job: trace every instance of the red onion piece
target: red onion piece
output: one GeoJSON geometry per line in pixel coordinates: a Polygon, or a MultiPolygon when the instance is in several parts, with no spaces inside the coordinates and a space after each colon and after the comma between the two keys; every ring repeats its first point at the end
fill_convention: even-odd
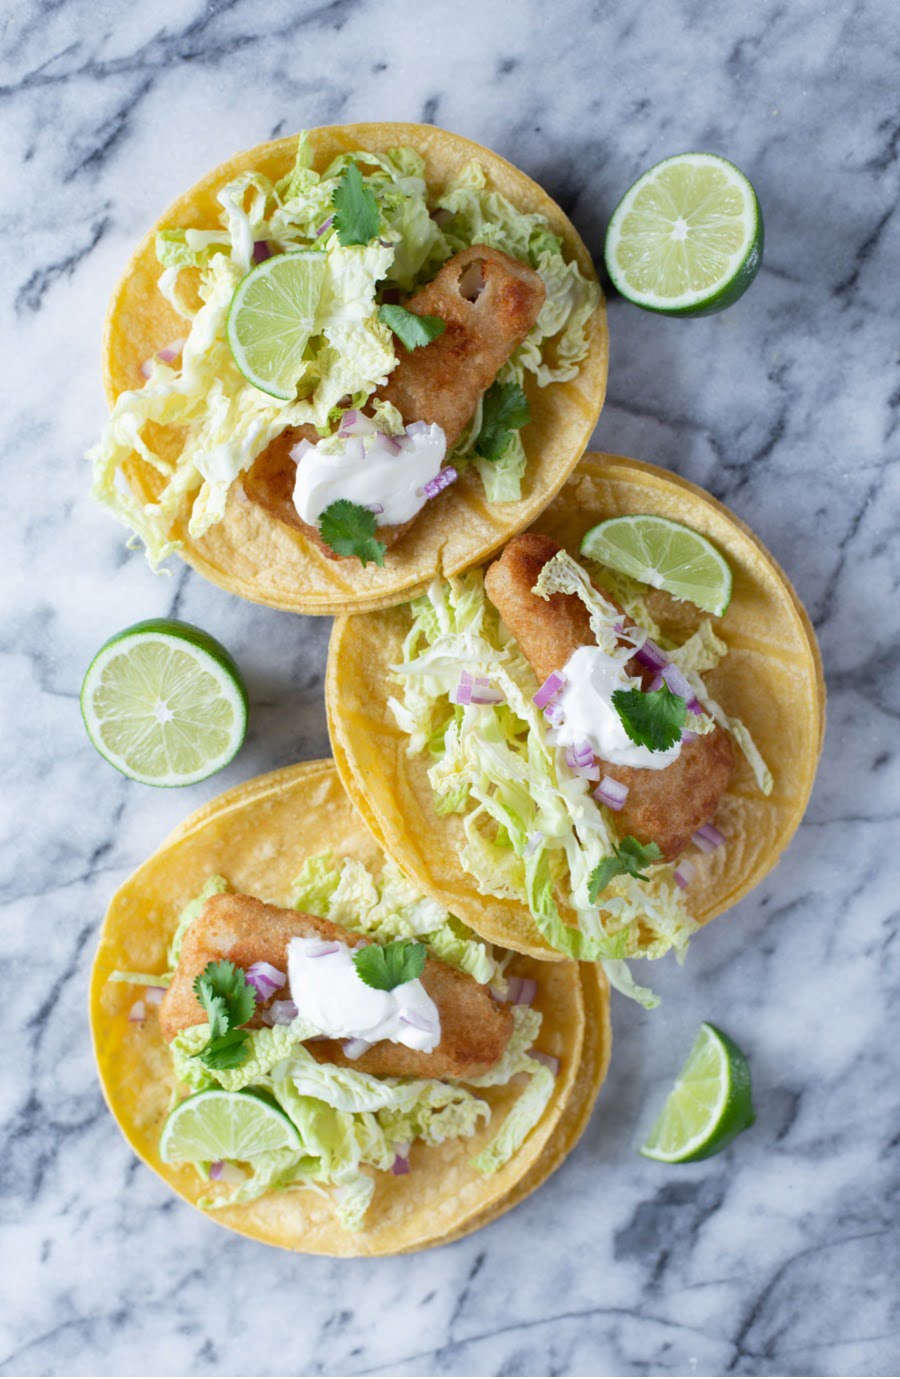
{"type": "Polygon", "coordinates": [[[299,463],[308,452],[314,450],[315,446],[306,439],[301,439],[289,452],[290,458],[299,463]]]}
{"type": "Polygon", "coordinates": [[[410,1166],[408,1158],[398,1154],[395,1158],[390,1171],[394,1176],[401,1176],[410,1173],[410,1166]]]}
{"type": "Polygon", "coordinates": [[[213,1180],[217,1180],[221,1179],[224,1167],[224,1162],[221,1160],[211,1163],[209,1171],[209,1178],[213,1180]]]}
{"type": "Polygon", "coordinates": [[[615,811],[621,810],[625,803],[629,792],[629,787],[608,776],[604,776],[592,796],[600,803],[615,811]]]}
{"type": "Polygon", "coordinates": [[[422,490],[427,500],[432,499],[452,484],[459,478],[458,473],[453,466],[447,465],[442,468],[436,476],[425,484],[422,490]]]}
{"type": "Polygon", "coordinates": [[[681,736],[681,743],[686,744],[693,742],[697,739],[698,734],[690,730],[684,729],[681,736]]]}
{"type": "Polygon", "coordinates": [[[434,1028],[432,1021],[407,1008],[401,1008],[399,1012],[399,1021],[421,1032],[429,1034],[433,1033],[434,1028]]]}
{"type": "Polygon", "coordinates": [[[565,676],[561,672],[553,671],[533,697],[533,701],[539,709],[546,709],[553,699],[559,694],[566,684],[565,676]]]}
{"type": "Polygon", "coordinates": [[[529,1051],[529,1056],[534,1060],[542,1064],[548,1068],[554,1076],[558,1075],[560,1064],[560,1059],[533,1049],[529,1051]]]}
{"type": "Polygon", "coordinates": [[[317,238],[326,232],[331,226],[335,217],[333,215],[328,217],[318,229],[316,233],[317,238]]]}
{"type": "Polygon", "coordinates": [[[518,1005],[531,1006],[537,993],[537,983],[535,979],[531,978],[519,978],[519,985],[515,997],[511,997],[511,1003],[518,1005]]]}
{"type": "Polygon", "coordinates": [[[382,432],[376,431],[372,440],[370,453],[376,453],[380,452],[393,457],[402,452],[402,447],[397,439],[382,432]]]}
{"type": "Polygon", "coordinates": [[[655,671],[659,671],[668,664],[668,656],[648,637],[640,647],[635,650],[634,658],[647,668],[655,671]]]}
{"type": "Polygon", "coordinates": [[[172,363],[181,353],[186,342],[182,337],[173,341],[158,351],[157,358],[166,363],[172,363]]]}
{"type": "Polygon", "coordinates": [[[306,956],[312,959],[320,958],[330,956],[339,952],[341,945],[336,942],[323,940],[314,948],[311,947],[306,949],[306,956]]]}
{"type": "Polygon", "coordinates": [[[673,693],[684,699],[690,712],[695,713],[702,712],[702,707],[697,700],[691,685],[682,672],[673,663],[669,663],[662,671],[662,678],[673,693]]]}
{"type": "Polygon", "coordinates": [[[412,423],[406,427],[406,436],[414,438],[427,433],[430,429],[430,424],[420,420],[412,423]]]}
{"type": "Polygon", "coordinates": [[[704,852],[711,852],[722,846],[726,842],[725,835],[708,822],[695,832],[691,841],[704,852]]]}
{"type": "Polygon", "coordinates": [[[471,674],[466,671],[462,671],[460,681],[456,689],[450,693],[450,698],[451,702],[464,706],[470,704],[472,699],[473,680],[471,674]]]}
{"type": "Polygon", "coordinates": [[[379,503],[374,503],[365,505],[370,512],[377,516],[384,513],[384,506],[379,503]]]}
{"type": "Polygon", "coordinates": [[[687,859],[681,859],[672,877],[681,890],[685,890],[695,875],[695,866],[687,859]]]}
{"type": "Polygon", "coordinates": [[[574,770],[592,765],[594,760],[594,752],[589,739],[583,738],[572,744],[566,750],[566,763],[569,768],[574,770]]]}
{"type": "Polygon", "coordinates": [[[270,1006],[262,1013],[261,1018],[264,1024],[270,1027],[289,1024],[297,1017],[298,1010],[293,1001],[289,1000],[272,1001],[270,1006]]]}
{"type": "Polygon", "coordinates": [[[357,409],[351,409],[343,414],[339,428],[338,433],[342,438],[352,437],[357,438],[374,434],[377,430],[375,422],[357,409]]]}
{"type": "Polygon", "coordinates": [[[502,999],[509,1004],[516,1004],[518,995],[522,986],[523,978],[516,976],[510,976],[508,980],[508,984],[506,996],[502,999]]]}
{"type": "Polygon", "coordinates": [[[649,686],[647,692],[655,692],[661,689],[665,683],[661,674],[656,674],[649,686]]]}
{"type": "Polygon", "coordinates": [[[546,721],[554,727],[559,727],[565,722],[565,715],[562,706],[558,703],[549,703],[543,712],[546,721]]]}
{"type": "Polygon", "coordinates": [[[146,1016],[146,1008],[144,1000],[136,1000],[129,1010],[128,1019],[130,1023],[142,1024],[146,1016]]]}
{"type": "Polygon", "coordinates": [[[257,1003],[264,1003],[277,991],[283,988],[287,980],[287,975],[267,962],[258,962],[251,965],[245,972],[246,981],[255,989],[257,1003]]]}
{"type": "Polygon", "coordinates": [[[266,241],[258,241],[254,243],[253,254],[253,262],[257,264],[266,260],[271,256],[272,251],[266,241]]]}
{"type": "Polygon", "coordinates": [[[157,987],[146,987],[144,999],[147,1005],[159,1005],[165,997],[165,988],[157,987]]]}
{"type": "Polygon", "coordinates": [[[588,765],[579,765],[572,768],[573,774],[590,781],[598,781],[600,778],[600,767],[594,762],[588,765]]]}
{"type": "Polygon", "coordinates": [[[343,1041],[342,1048],[345,1056],[351,1059],[357,1059],[372,1047],[372,1043],[360,1038],[351,1038],[343,1041]]]}

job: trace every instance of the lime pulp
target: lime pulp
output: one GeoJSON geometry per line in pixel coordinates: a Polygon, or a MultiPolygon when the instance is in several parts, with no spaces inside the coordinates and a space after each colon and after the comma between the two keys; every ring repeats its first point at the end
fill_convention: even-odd
{"type": "Polygon", "coordinates": [[[722,616],[729,606],[732,590],[732,572],[726,560],[708,539],[691,528],[670,519],[650,514],[628,514],[606,520],[591,528],[582,539],[581,553],[587,557],[717,616],[722,616]]]}
{"type": "Polygon", "coordinates": [[[719,1152],[753,1123],[755,1117],[752,1103],[750,1069],[745,1056],[730,1038],[711,1024],[704,1023],[661,1114],[639,1152],[646,1157],[667,1163],[681,1163],[705,1159],[719,1152]]]}
{"type": "Polygon", "coordinates": [[[178,1103],[168,1116],[161,1133],[159,1151],[162,1162],[250,1161],[259,1154],[280,1150],[301,1148],[298,1132],[292,1122],[279,1109],[253,1094],[214,1089],[197,1093],[178,1103]]]}
{"type": "Polygon", "coordinates": [[[326,272],[326,256],[320,251],[298,251],[275,255],[252,268],[238,284],[230,305],[227,324],[228,343],[237,367],[248,381],[263,392],[285,401],[294,399],[304,367],[304,351],[315,330],[316,317],[326,272]]]}

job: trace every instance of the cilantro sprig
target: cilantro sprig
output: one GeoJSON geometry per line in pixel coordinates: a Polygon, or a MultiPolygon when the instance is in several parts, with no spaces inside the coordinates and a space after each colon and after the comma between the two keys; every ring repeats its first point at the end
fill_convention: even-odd
{"type": "Polygon", "coordinates": [[[377,522],[375,514],[369,509],[345,499],[338,499],[327,507],[322,513],[319,520],[319,530],[323,541],[338,555],[346,557],[357,556],[365,567],[369,559],[379,566],[384,566],[386,545],[376,539],[377,522]]]}
{"type": "Polygon", "coordinates": [[[659,690],[645,692],[639,689],[617,690],[612,693],[612,702],[631,741],[654,751],[666,751],[680,741],[686,718],[687,708],[685,699],[673,693],[665,683],[659,690]]]}
{"type": "Polygon", "coordinates": [[[345,168],[338,186],[333,193],[332,202],[335,208],[334,225],[340,244],[345,247],[355,245],[366,245],[377,235],[379,227],[379,209],[374,193],[365,183],[357,164],[351,161],[345,168]]]}
{"type": "Polygon", "coordinates": [[[355,951],[353,959],[356,972],[365,984],[375,989],[387,991],[419,977],[424,969],[426,956],[425,946],[417,941],[408,939],[396,939],[382,946],[376,943],[367,945],[355,951]]]}
{"type": "Polygon", "coordinates": [[[531,419],[529,403],[521,386],[515,382],[495,383],[486,392],[483,399],[481,428],[475,445],[475,451],[482,458],[492,462],[500,459],[510,444],[513,432],[528,424],[531,419]]]}
{"type": "Polygon", "coordinates": [[[196,1056],[208,1069],[219,1070],[237,1067],[244,1061],[247,1051],[245,1047],[249,1032],[238,1027],[246,1024],[256,1009],[256,996],[253,986],[246,981],[245,972],[231,961],[210,961],[203,972],[195,978],[193,989],[207,1016],[210,1028],[209,1040],[196,1056]]]}
{"type": "Polygon", "coordinates": [[[392,304],[384,304],[379,309],[378,314],[379,320],[393,332],[409,352],[416,348],[427,345],[444,333],[446,326],[444,320],[439,316],[418,315],[401,306],[392,304]]]}
{"type": "Polygon", "coordinates": [[[589,902],[595,906],[599,897],[613,879],[620,875],[629,875],[641,880],[649,880],[648,876],[643,873],[642,868],[662,860],[662,853],[657,844],[653,842],[643,845],[630,835],[623,838],[620,844],[614,847],[614,855],[603,858],[591,873],[588,884],[589,902]]]}

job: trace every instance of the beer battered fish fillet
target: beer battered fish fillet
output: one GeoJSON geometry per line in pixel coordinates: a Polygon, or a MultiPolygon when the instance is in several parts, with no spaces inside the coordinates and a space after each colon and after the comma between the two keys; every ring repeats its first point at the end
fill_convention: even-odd
{"type": "MultiPolygon", "coordinates": [[[[539,317],[546,295],[541,277],[528,266],[502,252],[483,245],[474,245],[449,259],[430,283],[406,301],[406,309],[418,315],[438,315],[445,323],[445,332],[429,345],[408,352],[398,341],[396,366],[376,396],[397,406],[406,426],[418,420],[442,426],[449,454],[473,417],[480,398],[539,317]]],[[[263,451],[243,480],[245,494],[276,518],[311,538],[330,558],[342,559],[322,542],[317,529],[301,520],[292,501],[297,466],[288,453],[302,438],[314,445],[320,437],[313,427],[304,427],[281,434],[263,451]]],[[[407,524],[378,527],[378,538],[390,549],[410,527],[415,517],[407,524]]]]}
{"type": "MultiPolygon", "coordinates": [[[[726,733],[717,726],[713,731],[684,744],[678,759],[661,771],[627,767],[597,759],[602,770],[629,789],[625,807],[613,817],[620,836],[631,835],[643,843],[656,842],[666,860],[673,860],[686,847],[695,831],[711,819],[728,784],[733,767],[733,751],[726,733]]],[[[553,539],[537,533],[525,533],[510,540],[501,558],[491,565],[485,577],[485,590],[542,683],[554,670],[560,670],[579,646],[595,644],[587,609],[577,595],[554,594],[547,601],[531,592],[543,567],[561,548],[553,539]]],[[[654,676],[633,658],[627,665],[628,673],[647,685],[654,676]]],[[[616,603],[606,591],[594,586],[611,602],[616,603]]]]}
{"type": "MultiPolygon", "coordinates": [[[[500,1061],[513,1030],[512,1012],[469,976],[428,955],[421,981],[440,1012],[441,1041],[430,1054],[384,1039],[354,1060],[347,1059],[339,1039],[310,1042],[307,1050],[320,1062],[350,1067],[378,1076],[402,1076],[464,1079],[482,1075],[500,1061]]],[[[160,1008],[160,1024],[164,1038],[169,1042],[183,1029],[203,1022],[207,1018],[191,987],[210,961],[225,959],[246,970],[255,962],[265,961],[287,972],[287,947],[291,937],[315,937],[354,945],[368,942],[325,919],[273,906],[246,895],[220,894],[209,898],[185,935],[178,965],[160,1008]]],[[[261,1005],[249,1025],[261,1025],[261,1005]]],[[[288,993],[276,993],[276,999],[288,993]]]]}

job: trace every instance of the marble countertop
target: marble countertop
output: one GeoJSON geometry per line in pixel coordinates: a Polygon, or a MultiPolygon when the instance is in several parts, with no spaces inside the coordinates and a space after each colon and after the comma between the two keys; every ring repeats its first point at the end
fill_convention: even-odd
{"type": "Polygon", "coordinates": [[[784,1374],[895,1373],[900,1351],[898,1196],[898,943],[897,557],[897,196],[896,7],[889,1],[704,6],[695,0],[419,3],[381,0],[21,0],[0,18],[3,369],[0,376],[4,620],[0,642],[4,1063],[0,1141],[0,1371],[6,1374],[784,1374]],[[232,151],[304,125],[377,117],[437,122],[493,146],[547,185],[597,252],[610,209],[636,174],[661,156],[693,146],[726,153],[752,176],[766,213],[766,260],[754,290],[730,312],[701,322],[664,321],[612,301],[610,393],[594,446],[663,464],[706,486],[755,529],[789,571],[817,626],[831,688],[825,757],[806,820],[776,874],[697,941],[683,970],[662,962],[652,974],[665,1004],[649,1015],[616,997],[613,1067],[588,1132],[569,1161],[537,1196],[477,1236],[416,1258],[346,1263],[290,1256],[229,1236],[175,1200],[127,1149],[100,1098],[87,1032],[86,985],[98,926],[111,891],[188,811],[239,779],[328,751],[322,687],[329,624],[243,605],[178,566],[172,579],[155,578],[90,499],[83,455],[105,416],[97,361],[104,304],[134,242],[173,196],[232,151]],[[113,629],[156,614],[176,614],[205,626],[232,649],[249,679],[253,718],[245,751],[222,777],[192,789],[159,793],[124,781],[93,753],[82,732],[76,697],[89,656],[113,629]],[[733,1150],[704,1164],[671,1169],[643,1161],[634,1152],[702,1018],[722,1022],[752,1057],[759,1120],[733,1150]]]}

